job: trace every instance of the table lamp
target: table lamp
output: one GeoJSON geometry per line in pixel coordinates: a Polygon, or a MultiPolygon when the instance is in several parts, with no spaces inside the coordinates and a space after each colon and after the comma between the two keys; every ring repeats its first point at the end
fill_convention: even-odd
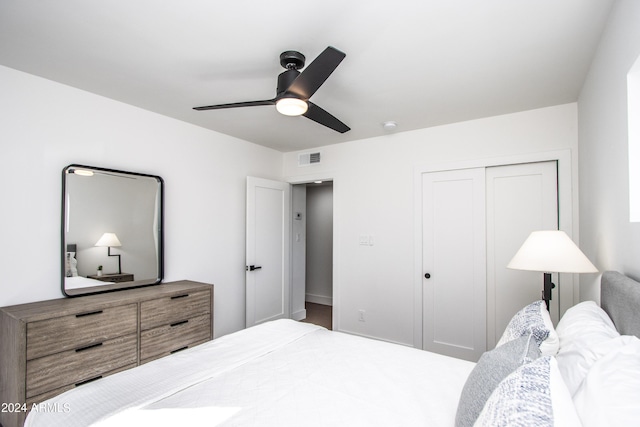
{"type": "Polygon", "coordinates": [[[108,247],[108,256],[118,256],[118,273],[116,274],[121,274],[121,261],[120,254],[111,254],[110,251],[111,247],[118,247],[122,246],[116,234],[108,232],[102,235],[102,236],[97,242],[94,246],[103,247],[108,247]]]}
{"type": "Polygon", "coordinates": [[[507,266],[510,269],[544,272],[544,278],[542,296],[548,311],[549,302],[552,298],[552,290],[555,286],[551,281],[551,273],[594,273],[599,272],[596,268],[569,237],[565,232],[558,230],[548,230],[544,231],[534,231],[528,237],[507,266]]]}

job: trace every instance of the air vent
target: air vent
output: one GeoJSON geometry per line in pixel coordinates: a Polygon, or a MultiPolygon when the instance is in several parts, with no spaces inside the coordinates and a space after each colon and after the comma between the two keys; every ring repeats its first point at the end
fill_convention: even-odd
{"type": "Polygon", "coordinates": [[[321,154],[320,152],[316,152],[314,153],[307,153],[299,154],[298,159],[298,165],[301,166],[307,166],[320,163],[321,158],[321,154]]]}

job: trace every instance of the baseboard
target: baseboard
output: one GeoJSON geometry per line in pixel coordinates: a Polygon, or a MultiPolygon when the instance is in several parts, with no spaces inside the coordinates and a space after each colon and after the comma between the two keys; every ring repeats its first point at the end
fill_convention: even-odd
{"type": "Polygon", "coordinates": [[[305,301],[308,302],[324,305],[332,306],[333,301],[331,297],[323,296],[319,295],[309,294],[307,293],[305,296],[305,301]]]}
{"type": "Polygon", "coordinates": [[[291,314],[291,318],[296,321],[300,321],[306,319],[306,309],[304,309],[291,314]]]}

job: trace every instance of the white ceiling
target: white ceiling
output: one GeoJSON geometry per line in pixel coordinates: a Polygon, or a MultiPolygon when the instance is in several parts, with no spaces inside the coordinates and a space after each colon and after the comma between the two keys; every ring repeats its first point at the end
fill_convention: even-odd
{"type": "Polygon", "coordinates": [[[325,0],[321,1],[197,0],[167,1],[151,0],[0,0],[0,64],[285,152],[383,135],[382,122],[390,120],[398,122],[397,132],[561,104],[576,101],[613,0],[325,0]],[[279,54],[286,50],[298,50],[307,57],[307,65],[330,44],[346,53],[347,57],[311,99],[352,128],[342,135],[303,117],[285,117],[269,106],[198,112],[191,109],[196,106],[274,98],[279,66],[279,54]]]}

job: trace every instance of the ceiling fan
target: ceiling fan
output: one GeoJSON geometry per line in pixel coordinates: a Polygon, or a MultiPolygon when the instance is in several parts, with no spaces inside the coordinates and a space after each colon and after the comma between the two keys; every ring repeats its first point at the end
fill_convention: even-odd
{"type": "Polygon", "coordinates": [[[303,72],[298,71],[305,66],[305,56],[295,51],[285,51],[280,56],[280,64],[287,69],[278,76],[277,91],[275,98],[266,100],[231,103],[198,107],[193,107],[197,111],[268,105],[274,105],[281,114],[293,116],[302,115],[318,123],[341,133],[348,132],[350,128],[325,110],[308,100],[320,87],[337,67],[346,55],[333,47],[329,46],[313,61],[307,66],[303,72]]]}

